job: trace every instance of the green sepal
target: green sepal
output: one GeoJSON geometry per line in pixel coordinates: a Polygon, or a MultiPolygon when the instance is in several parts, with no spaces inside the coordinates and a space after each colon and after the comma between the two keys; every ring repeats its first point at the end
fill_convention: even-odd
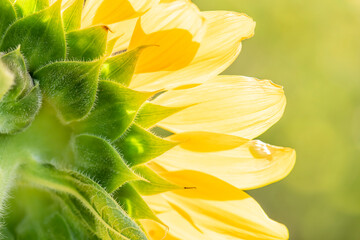
{"type": "Polygon", "coordinates": [[[72,60],[88,61],[97,59],[103,56],[106,50],[107,37],[108,33],[108,28],[105,26],[96,26],[88,28],[69,32],[66,34],[67,42],[67,59],[72,60]]]}
{"type": "Polygon", "coordinates": [[[101,70],[100,79],[105,80],[111,80],[126,86],[130,84],[132,77],[134,73],[137,61],[142,51],[146,47],[140,47],[133,50],[116,55],[107,59],[104,63],[101,70]]]}
{"type": "Polygon", "coordinates": [[[132,219],[136,220],[145,219],[153,220],[163,224],[160,219],[156,216],[150,208],[138,193],[129,183],[126,183],[112,194],[113,197],[132,219]]]}
{"type": "Polygon", "coordinates": [[[182,187],[172,183],[161,177],[151,169],[145,165],[139,165],[134,167],[133,168],[133,169],[137,174],[145,179],[146,180],[142,180],[131,182],[131,184],[136,190],[138,192],[142,195],[152,195],[161,193],[173,190],[182,189],[182,187]]]}
{"type": "Polygon", "coordinates": [[[144,163],[157,157],[177,145],[175,142],[171,142],[158,137],[135,124],[133,124],[128,131],[115,141],[113,143],[116,148],[119,149],[123,156],[130,166],[138,165],[144,163]]]}
{"type": "Polygon", "coordinates": [[[28,94],[21,99],[16,101],[0,101],[0,133],[7,134],[11,134],[19,132],[23,130],[29,126],[34,119],[39,110],[41,106],[42,97],[40,89],[37,83],[28,94]]]}
{"type": "Polygon", "coordinates": [[[65,37],[62,25],[61,12],[60,14],[61,6],[61,1],[58,1],[50,7],[16,21],[13,25],[11,25],[5,34],[0,47],[0,51],[5,52],[17,48],[20,44],[21,48],[21,51],[28,63],[28,70],[32,72],[44,65],[50,62],[57,61],[65,59],[65,37]]]}
{"type": "Polygon", "coordinates": [[[14,5],[18,18],[20,18],[33,14],[42,10],[48,7],[49,7],[49,0],[16,0],[14,5]]]}
{"type": "Polygon", "coordinates": [[[0,101],[4,95],[9,91],[14,83],[14,77],[13,73],[11,73],[5,65],[0,61],[0,101]]]}
{"type": "Polygon", "coordinates": [[[186,108],[187,107],[168,107],[155,104],[149,102],[145,104],[144,104],[139,111],[135,121],[137,124],[145,128],[149,128],[153,126],[157,123],[173,114],[178,112],[186,108]]]}
{"type": "Polygon", "coordinates": [[[75,161],[71,164],[73,168],[85,173],[90,176],[95,180],[109,192],[112,192],[128,181],[143,179],[136,175],[125,163],[115,148],[107,141],[99,137],[88,135],[79,135],[74,138],[72,145],[75,157],[75,161]]]}
{"type": "Polygon", "coordinates": [[[92,225],[91,229],[100,239],[107,240],[122,240],[126,239],[137,240],[143,240],[147,239],[145,235],[139,227],[126,213],[110,195],[99,185],[84,175],[71,171],[62,171],[57,169],[51,165],[42,165],[35,163],[30,163],[22,166],[19,170],[20,175],[19,180],[21,184],[30,184],[49,191],[57,193],[61,197],[63,194],[65,201],[68,196],[68,202],[71,202],[73,207],[76,207],[81,215],[73,214],[79,218],[83,218],[87,223],[92,225]]]}
{"type": "Polygon", "coordinates": [[[33,86],[33,83],[30,75],[28,74],[25,62],[25,60],[20,52],[20,51],[19,47],[17,49],[2,56],[0,58],[3,62],[14,75],[15,77],[15,81],[13,86],[8,92],[6,96],[6,101],[12,100],[16,100],[16,99],[24,97],[33,86]]]}
{"type": "Polygon", "coordinates": [[[58,62],[47,65],[34,73],[34,78],[39,80],[41,88],[48,101],[56,108],[59,113],[61,118],[66,122],[80,119],[87,115],[93,106],[94,102],[95,102],[99,70],[102,62],[101,60],[94,62],[58,62]]]}
{"type": "Polygon", "coordinates": [[[0,3],[0,40],[5,32],[8,28],[16,19],[16,13],[14,8],[12,4],[9,0],[1,0],[0,3]]]}
{"type": "Polygon", "coordinates": [[[139,108],[153,93],[145,92],[138,92],[127,88],[117,83],[110,81],[99,81],[98,94],[96,104],[88,116],[81,121],[72,123],[75,133],[87,133],[104,137],[113,141],[123,134],[133,121],[139,108]]]}
{"type": "Polygon", "coordinates": [[[120,37],[116,37],[110,40],[108,40],[105,53],[105,56],[108,57],[111,55],[114,49],[115,45],[117,41],[120,37]]]}
{"type": "Polygon", "coordinates": [[[81,27],[81,17],[84,1],[85,0],[75,0],[71,6],[66,9],[63,13],[63,18],[64,28],[66,32],[77,30],[81,27]]]}

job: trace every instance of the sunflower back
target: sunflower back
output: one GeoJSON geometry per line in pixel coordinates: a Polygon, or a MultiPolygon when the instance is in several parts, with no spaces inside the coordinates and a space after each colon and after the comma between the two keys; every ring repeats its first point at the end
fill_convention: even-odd
{"type": "Polygon", "coordinates": [[[145,219],[160,221],[141,198],[140,194],[150,195],[178,188],[179,187],[165,180],[143,164],[160,155],[175,146],[175,142],[167,141],[147,130],[159,121],[183,108],[163,107],[145,101],[159,92],[140,92],[128,88],[141,52],[152,46],[139,46],[122,53],[113,54],[114,41],[108,41],[109,28],[103,24],[80,29],[83,0],[72,1],[65,11],[61,11],[61,0],[52,4],[47,0],[19,0],[15,2],[8,0],[0,0],[0,176],[1,180],[0,201],[2,208],[8,203],[6,210],[12,213],[4,216],[4,226],[1,230],[6,239],[147,239],[138,220],[145,219]],[[11,189],[12,199],[7,198],[11,189]]]}

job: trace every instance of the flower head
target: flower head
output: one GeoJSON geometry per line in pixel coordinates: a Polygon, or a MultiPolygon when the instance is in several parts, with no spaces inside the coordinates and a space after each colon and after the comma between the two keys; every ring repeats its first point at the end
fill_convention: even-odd
{"type": "Polygon", "coordinates": [[[241,41],[254,35],[255,22],[244,14],[222,11],[202,12],[188,0],[87,0],[42,1],[22,0],[3,0],[0,5],[0,176],[4,184],[0,191],[0,204],[6,207],[5,224],[2,231],[6,237],[20,239],[246,239],[288,239],[286,227],[268,218],[257,203],[244,190],[257,188],[279,180],[286,176],[294,165],[295,153],[292,149],[273,146],[254,139],[278,121],[284,110],[286,100],[282,88],[269,81],[240,76],[218,76],[235,60],[241,49],[241,41]]]}

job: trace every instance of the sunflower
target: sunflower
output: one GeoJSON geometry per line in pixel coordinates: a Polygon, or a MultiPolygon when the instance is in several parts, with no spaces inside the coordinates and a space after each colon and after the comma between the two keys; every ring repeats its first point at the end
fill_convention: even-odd
{"type": "Polygon", "coordinates": [[[273,146],[254,139],[278,121],[283,113],[286,101],[282,87],[269,81],[240,76],[219,76],[237,57],[241,49],[241,41],[253,36],[255,23],[248,15],[224,11],[202,12],[188,0],[6,0],[0,0],[0,176],[2,183],[0,189],[0,202],[3,221],[1,233],[5,239],[139,239],[186,239],[289,239],[286,227],[268,218],[259,205],[244,190],[254,189],[282,179],[291,171],[295,161],[295,153],[293,149],[273,146]]]}

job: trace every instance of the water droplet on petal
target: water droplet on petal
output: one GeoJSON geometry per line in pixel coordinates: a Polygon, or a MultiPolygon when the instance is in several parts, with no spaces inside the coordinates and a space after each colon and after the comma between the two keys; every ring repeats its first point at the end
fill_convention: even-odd
{"type": "Polygon", "coordinates": [[[264,158],[271,159],[272,152],[267,144],[259,140],[255,140],[251,142],[250,145],[249,149],[252,155],[256,158],[264,158]]]}

